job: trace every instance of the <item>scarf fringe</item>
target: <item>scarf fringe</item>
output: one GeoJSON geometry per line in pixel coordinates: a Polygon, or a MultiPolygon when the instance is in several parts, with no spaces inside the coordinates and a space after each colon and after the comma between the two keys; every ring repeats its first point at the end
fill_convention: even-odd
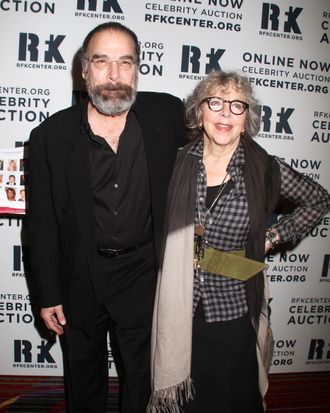
{"type": "Polygon", "coordinates": [[[147,413],[155,413],[159,412],[170,413],[179,413],[183,411],[180,406],[183,406],[183,402],[193,399],[194,393],[194,389],[192,380],[189,376],[187,379],[177,385],[168,388],[155,391],[152,393],[147,409],[147,413]]]}

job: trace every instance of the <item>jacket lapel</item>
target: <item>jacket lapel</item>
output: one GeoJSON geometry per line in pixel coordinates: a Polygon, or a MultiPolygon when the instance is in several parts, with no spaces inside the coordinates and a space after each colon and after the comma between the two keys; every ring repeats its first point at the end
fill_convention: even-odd
{"type": "Polygon", "coordinates": [[[82,128],[76,125],[75,129],[71,131],[66,140],[68,148],[68,155],[65,164],[65,170],[70,194],[79,229],[82,237],[86,246],[87,251],[95,250],[95,227],[90,178],[90,165],[88,153],[88,139],[82,128]]]}
{"type": "Polygon", "coordinates": [[[133,107],[136,112],[138,120],[142,129],[142,131],[147,159],[149,169],[149,173],[151,180],[155,172],[162,163],[162,153],[163,131],[162,133],[163,125],[163,120],[164,118],[157,108],[153,107],[149,104],[148,106],[144,105],[143,98],[138,100],[138,104],[133,107]]]}

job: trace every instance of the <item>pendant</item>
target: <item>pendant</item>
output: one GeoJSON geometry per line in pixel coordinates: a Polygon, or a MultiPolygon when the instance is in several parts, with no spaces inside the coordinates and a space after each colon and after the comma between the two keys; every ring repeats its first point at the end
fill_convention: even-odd
{"type": "Polygon", "coordinates": [[[200,237],[204,237],[205,233],[205,228],[202,224],[199,224],[195,225],[195,234],[200,237]]]}
{"type": "MultiPolygon", "coordinates": [[[[195,271],[199,270],[200,266],[200,262],[204,255],[204,241],[203,237],[198,235],[196,240],[195,242],[194,261],[194,269],[195,271]]],[[[203,229],[204,231],[204,228],[205,227],[201,226],[203,229]]]]}
{"type": "Polygon", "coordinates": [[[200,266],[199,263],[199,259],[195,257],[193,261],[193,268],[195,271],[199,270],[200,266]]]}

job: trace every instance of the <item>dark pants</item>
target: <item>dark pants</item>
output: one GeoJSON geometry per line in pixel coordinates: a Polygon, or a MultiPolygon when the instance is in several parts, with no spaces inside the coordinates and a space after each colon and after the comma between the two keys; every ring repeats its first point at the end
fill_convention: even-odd
{"type": "Polygon", "coordinates": [[[88,337],[81,331],[73,328],[68,325],[64,331],[68,349],[68,401],[70,413],[102,413],[106,411],[108,384],[108,368],[107,337],[110,319],[115,323],[118,343],[123,369],[123,382],[121,400],[121,413],[144,413],[150,396],[150,337],[155,285],[155,276],[153,254],[151,245],[147,245],[138,250],[113,258],[99,256],[99,278],[98,287],[100,302],[92,336],[88,337]]]}
{"type": "Polygon", "coordinates": [[[184,411],[188,413],[263,413],[262,402],[258,387],[258,373],[256,353],[256,343],[255,334],[247,315],[234,320],[223,322],[206,323],[202,305],[200,302],[195,313],[193,324],[192,359],[191,375],[195,389],[195,399],[186,405],[184,411]]]}

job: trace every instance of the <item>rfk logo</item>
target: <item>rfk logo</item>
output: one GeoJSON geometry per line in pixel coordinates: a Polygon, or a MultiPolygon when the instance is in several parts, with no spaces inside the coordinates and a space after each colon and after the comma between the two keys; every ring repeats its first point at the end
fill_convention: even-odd
{"type": "Polygon", "coordinates": [[[23,246],[22,247],[18,245],[14,245],[13,248],[13,270],[18,272],[22,271],[26,272],[31,270],[30,262],[29,257],[28,248],[23,246]]]}
{"type": "Polygon", "coordinates": [[[189,66],[191,69],[191,73],[200,73],[201,69],[201,64],[203,64],[205,74],[209,73],[213,70],[219,70],[221,69],[219,61],[225,51],[224,49],[219,49],[211,48],[209,52],[202,55],[201,51],[198,47],[189,45],[183,45],[182,50],[181,68],[181,72],[189,73],[189,66]]]}
{"type": "Polygon", "coordinates": [[[327,278],[330,274],[330,256],[329,254],[325,254],[324,259],[322,271],[322,277],[327,278]]]}
{"type": "Polygon", "coordinates": [[[51,364],[55,364],[55,361],[51,355],[50,351],[55,342],[51,342],[43,340],[39,343],[41,344],[34,347],[30,341],[26,340],[14,340],[14,361],[17,363],[25,362],[23,363],[30,363],[35,361],[33,356],[36,356],[36,363],[44,363],[46,362],[51,364]]]}
{"type": "MultiPolygon", "coordinates": [[[[98,3],[102,3],[102,11],[105,12],[109,12],[113,11],[115,13],[123,13],[123,12],[117,0],[103,0],[103,1],[98,3]]],[[[97,5],[98,1],[96,0],[77,0],[77,10],[85,10],[86,8],[86,2],[87,4],[87,10],[90,11],[96,11],[97,9],[97,5]]]]}
{"type": "Polygon", "coordinates": [[[299,16],[303,9],[299,7],[294,8],[289,6],[288,10],[283,13],[278,5],[269,3],[263,3],[262,11],[261,28],[265,30],[278,31],[282,30],[287,33],[293,32],[297,34],[301,34],[301,32],[297,22],[299,16]],[[287,17],[282,20],[283,15],[287,17]]]}
{"type": "Polygon", "coordinates": [[[64,63],[64,59],[59,51],[59,47],[63,41],[65,37],[64,35],[58,35],[50,34],[48,39],[42,42],[37,34],[33,33],[19,33],[19,48],[18,57],[19,61],[28,61],[35,62],[39,61],[39,54],[42,53],[44,62],[51,62],[64,63]]]}
{"type": "Polygon", "coordinates": [[[275,133],[281,133],[292,134],[292,130],[288,121],[294,110],[293,108],[287,108],[281,107],[280,112],[273,114],[271,107],[264,105],[262,107],[262,115],[261,117],[263,125],[263,132],[270,132],[275,123],[275,133]]]}
{"type": "Polygon", "coordinates": [[[326,344],[325,340],[321,339],[311,339],[310,344],[308,355],[308,360],[320,360],[325,358],[326,359],[330,359],[330,349],[329,347],[330,343],[326,344]]]}

